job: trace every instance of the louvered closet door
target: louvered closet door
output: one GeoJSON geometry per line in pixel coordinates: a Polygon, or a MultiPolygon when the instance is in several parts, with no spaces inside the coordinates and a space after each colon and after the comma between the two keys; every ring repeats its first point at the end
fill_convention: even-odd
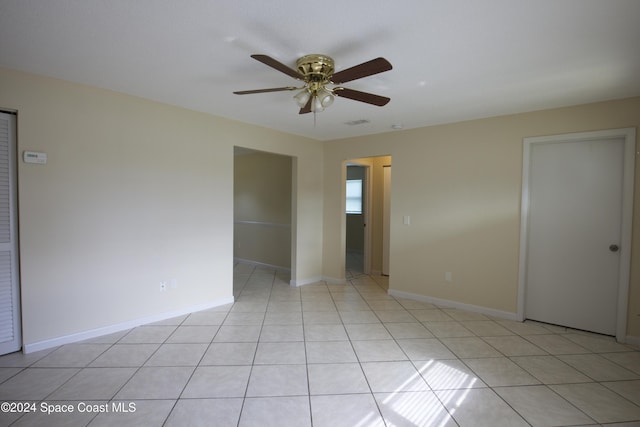
{"type": "Polygon", "coordinates": [[[11,114],[0,113],[0,355],[16,351],[21,348],[20,310],[16,236],[15,193],[15,116],[11,114]]]}

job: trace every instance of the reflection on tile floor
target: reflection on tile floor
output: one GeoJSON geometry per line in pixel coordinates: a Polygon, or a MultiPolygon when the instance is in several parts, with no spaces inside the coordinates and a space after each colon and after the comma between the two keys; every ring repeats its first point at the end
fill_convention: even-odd
{"type": "Polygon", "coordinates": [[[297,288],[290,287],[287,273],[238,263],[234,270],[234,304],[192,314],[123,332],[28,355],[16,353],[0,357],[0,401],[17,401],[33,411],[26,413],[0,411],[0,425],[31,426],[104,426],[325,426],[481,426],[604,425],[640,425],[640,352],[613,339],[533,322],[520,323],[387,295],[387,278],[349,272],[346,286],[321,282],[297,288]],[[72,408],[74,412],[43,414],[44,408],[72,408]]]}

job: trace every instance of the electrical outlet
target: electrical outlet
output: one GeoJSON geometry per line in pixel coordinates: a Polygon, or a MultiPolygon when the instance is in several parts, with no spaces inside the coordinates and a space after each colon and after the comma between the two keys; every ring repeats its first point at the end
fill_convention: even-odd
{"type": "Polygon", "coordinates": [[[166,282],[160,282],[160,291],[162,292],[166,291],[167,287],[166,282]]]}

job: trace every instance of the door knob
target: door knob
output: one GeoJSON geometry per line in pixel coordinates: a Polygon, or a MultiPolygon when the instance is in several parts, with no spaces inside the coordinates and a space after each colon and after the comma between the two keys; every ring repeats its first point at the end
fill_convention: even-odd
{"type": "Polygon", "coordinates": [[[612,252],[617,252],[619,249],[618,245],[614,244],[613,244],[609,246],[609,250],[612,252]]]}

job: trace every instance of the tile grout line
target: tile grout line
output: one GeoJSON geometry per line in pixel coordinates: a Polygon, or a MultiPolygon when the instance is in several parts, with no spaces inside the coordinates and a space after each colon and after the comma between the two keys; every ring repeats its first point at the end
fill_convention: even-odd
{"type": "MultiPolygon", "coordinates": [[[[238,415],[237,426],[239,427],[245,409],[245,405],[248,398],[249,387],[251,383],[251,380],[253,373],[259,346],[260,342],[260,338],[264,327],[264,323],[266,316],[266,311],[268,307],[268,301],[269,301],[273,291],[273,285],[276,276],[276,272],[274,272],[269,289],[269,295],[267,299],[267,303],[258,335],[251,365],[250,366],[249,372],[242,401],[238,415]]],[[[257,269],[254,267],[250,276],[247,282],[247,284],[257,269]]]]}

